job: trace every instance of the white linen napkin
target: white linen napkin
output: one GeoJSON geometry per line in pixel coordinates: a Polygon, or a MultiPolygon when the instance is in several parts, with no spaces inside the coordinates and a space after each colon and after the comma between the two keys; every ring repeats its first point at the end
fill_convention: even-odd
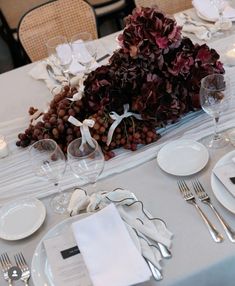
{"type": "Polygon", "coordinates": [[[135,233],[138,237],[139,241],[141,255],[151,261],[154,266],[160,270],[162,269],[160,262],[162,258],[158,248],[159,247],[158,243],[165,245],[168,249],[171,248],[173,234],[167,229],[163,221],[159,219],[150,219],[143,210],[143,203],[137,200],[134,195],[130,191],[122,189],[117,189],[110,192],[98,192],[87,197],[83,189],[77,189],[72,195],[69,206],[68,211],[71,215],[75,215],[82,211],[93,212],[104,208],[111,203],[115,204],[120,215],[123,220],[135,233]]]}
{"type": "Polygon", "coordinates": [[[235,178],[235,163],[233,162],[223,165],[213,169],[213,172],[217,177],[223,184],[232,195],[235,196],[235,184],[229,179],[231,178],[235,178]]]}
{"type": "Polygon", "coordinates": [[[212,36],[212,34],[218,31],[218,29],[215,25],[203,23],[190,18],[189,17],[189,16],[183,13],[179,13],[174,16],[176,21],[178,25],[182,26],[182,32],[191,33],[195,35],[198,39],[208,41],[206,40],[210,40],[212,36]]]}
{"type": "MultiPolygon", "coordinates": [[[[63,86],[68,84],[68,82],[66,78],[62,75],[61,70],[60,70],[52,63],[47,60],[37,62],[33,68],[29,71],[29,75],[33,78],[37,80],[41,80],[45,82],[48,88],[52,94],[56,94],[60,92],[63,86]],[[56,80],[50,77],[46,69],[46,65],[49,63],[51,65],[56,74],[56,80]]],[[[78,73],[77,75],[70,79],[70,85],[73,86],[78,86],[83,76],[83,73],[78,73]]],[[[73,65],[73,61],[71,65],[73,72],[76,70],[78,72],[77,65],[73,65]]]]}
{"type": "MultiPolygon", "coordinates": [[[[218,9],[212,3],[210,0],[193,0],[192,3],[195,8],[199,13],[199,17],[200,15],[209,21],[217,21],[219,16],[218,9]]],[[[224,18],[230,19],[234,19],[235,17],[235,9],[231,7],[227,1],[223,1],[225,2],[224,6],[225,4],[223,15],[224,18]]]]}
{"type": "Polygon", "coordinates": [[[151,276],[150,270],[131,239],[129,234],[114,205],[111,204],[98,212],[88,217],[78,221],[72,224],[73,233],[84,259],[94,286],[102,286],[106,285],[119,286],[127,286],[143,282],[149,280],[151,276]]]}

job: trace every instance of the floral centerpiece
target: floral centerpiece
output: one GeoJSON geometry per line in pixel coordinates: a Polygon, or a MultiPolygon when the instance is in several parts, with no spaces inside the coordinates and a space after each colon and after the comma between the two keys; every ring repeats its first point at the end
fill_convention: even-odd
{"type": "Polygon", "coordinates": [[[137,149],[138,144],[148,144],[160,138],[156,132],[157,128],[176,121],[184,114],[200,108],[199,97],[200,80],[208,74],[217,73],[224,73],[223,66],[219,60],[219,56],[217,52],[206,45],[193,44],[191,40],[181,35],[181,27],[177,26],[175,20],[168,17],[156,8],[137,8],[126,18],[124,31],[119,36],[120,49],[114,52],[108,65],[100,67],[90,73],[84,82],[84,90],[82,98],[71,100],[78,91],[74,88],[66,87],[54,97],[47,112],[43,114],[42,119],[34,125],[30,124],[29,128],[19,135],[18,145],[24,147],[43,138],[51,138],[57,141],[65,153],[68,145],[74,138],[81,136],[80,128],[71,124],[68,116],[72,116],[82,121],[91,117],[95,122],[90,134],[98,141],[107,159],[114,156],[113,149],[121,147],[133,150],[137,149]]]}

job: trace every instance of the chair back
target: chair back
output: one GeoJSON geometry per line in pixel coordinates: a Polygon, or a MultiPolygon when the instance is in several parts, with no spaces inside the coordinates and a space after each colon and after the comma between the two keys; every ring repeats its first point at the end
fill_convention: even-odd
{"type": "Polygon", "coordinates": [[[35,7],[44,3],[49,2],[49,0],[4,0],[0,0],[0,7],[5,18],[11,30],[16,30],[20,21],[21,17],[28,11],[35,7]]]}
{"type": "Polygon", "coordinates": [[[180,11],[182,11],[188,9],[192,7],[192,0],[135,0],[135,2],[136,6],[149,7],[153,7],[151,6],[157,5],[161,10],[167,14],[171,14],[172,15],[180,11]]]}
{"type": "Polygon", "coordinates": [[[80,32],[90,32],[95,40],[98,37],[95,13],[92,7],[86,2],[82,0],[57,0],[41,5],[26,13],[21,20],[18,29],[18,37],[23,47],[31,60],[32,61],[40,60],[47,57],[46,43],[49,39],[59,35],[64,35],[70,40],[72,36],[80,32]]]}

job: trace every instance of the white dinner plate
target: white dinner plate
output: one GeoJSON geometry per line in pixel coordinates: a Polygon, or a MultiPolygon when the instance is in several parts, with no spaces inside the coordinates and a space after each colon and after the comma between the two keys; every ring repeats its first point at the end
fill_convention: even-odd
{"type": "Polygon", "coordinates": [[[46,214],[45,207],[41,201],[35,198],[23,198],[23,199],[12,201],[4,205],[0,210],[0,238],[7,240],[18,240],[27,237],[36,231],[42,224],[45,218],[46,214]]]}
{"type": "MultiPolygon", "coordinates": [[[[216,176],[213,172],[213,170],[212,169],[211,180],[211,184],[213,192],[218,201],[226,208],[233,213],[235,213],[235,198],[226,188],[222,183],[216,176]]],[[[231,151],[225,155],[218,161],[214,167],[214,169],[227,163],[232,162],[232,159],[235,155],[235,151],[231,151]]]]}
{"type": "Polygon", "coordinates": [[[179,139],[181,140],[176,140],[169,143],[163,146],[158,153],[157,161],[161,169],[170,174],[178,176],[186,176],[191,175],[198,172],[205,167],[209,159],[209,155],[208,151],[205,146],[198,142],[190,139],[179,139]]]}
{"type": "Polygon", "coordinates": [[[53,277],[49,263],[47,257],[46,252],[43,241],[50,238],[57,236],[68,230],[73,222],[86,217],[91,214],[86,213],[84,214],[78,215],[67,219],[63,221],[56,225],[45,234],[37,246],[35,251],[33,255],[31,266],[32,273],[32,277],[34,284],[34,285],[41,286],[55,286],[54,282],[53,281],[53,277]]]}
{"type": "MultiPolygon", "coordinates": [[[[211,23],[215,23],[218,19],[207,18],[206,16],[202,15],[199,11],[195,9],[196,11],[197,16],[201,19],[203,20],[211,23]]],[[[235,20],[235,18],[228,18],[229,21],[230,19],[233,23],[235,20]]]]}

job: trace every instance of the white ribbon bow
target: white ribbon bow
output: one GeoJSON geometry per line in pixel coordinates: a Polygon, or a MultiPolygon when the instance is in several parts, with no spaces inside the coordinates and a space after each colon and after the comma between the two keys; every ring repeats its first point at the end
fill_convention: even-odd
{"type": "Polygon", "coordinates": [[[79,121],[79,120],[72,116],[71,115],[68,119],[69,122],[78,127],[80,127],[81,134],[82,138],[82,142],[81,146],[85,146],[84,145],[87,141],[89,145],[94,148],[95,146],[95,144],[93,142],[89,129],[89,127],[93,127],[95,123],[95,121],[91,119],[86,119],[82,122],[79,121]]]}
{"type": "Polygon", "coordinates": [[[85,85],[84,87],[83,82],[80,82],[80,85],[77,93],[74,94],[72,98],[68,98],[69,100],[73,102],[74,101],[81,100],[83,96],[85,85]]]}
{"type": "Polygon", "coordinates": [[[126,118],[130,116],[134,116],[136,119],[141,120],[142,120],[141,115],[135,113],[129,112],[128,113],[129,108],[129,104],[125,104],[124,107],[124,113],[122,115],[118,115],[117,113],[113,111],[109,113],[109,115],[114,121],[110,127],[109,131],[108,132],[108,137],[106,145],[109,146],[112,140],[113,134],[116,128],[124,118],[126,118]]]}

